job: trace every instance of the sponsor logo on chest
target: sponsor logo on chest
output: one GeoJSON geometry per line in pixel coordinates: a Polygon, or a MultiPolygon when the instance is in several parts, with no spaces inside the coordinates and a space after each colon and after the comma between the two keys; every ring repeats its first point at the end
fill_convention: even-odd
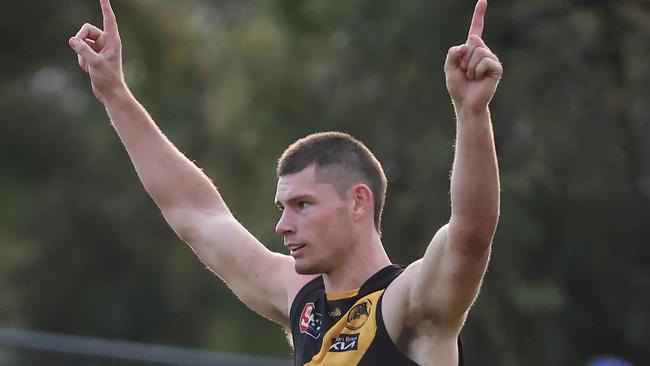
{"type": "Polygon", "coordinates": [[[358,350],[359,334],[339,334],[337,337],[332,339],[332,344],[329,349],[330,352],[342,352],[358,350]]]}

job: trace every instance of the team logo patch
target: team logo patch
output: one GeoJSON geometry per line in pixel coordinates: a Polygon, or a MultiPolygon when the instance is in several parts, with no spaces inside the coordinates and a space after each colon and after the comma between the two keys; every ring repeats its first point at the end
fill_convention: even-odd
{"type": "Polygon", "coordinates": [[[366,300],[363,302],[355,305],[348,313],[346,328],[352,330],[357,330],[361,328],[365,323],[368,319],[370,315],[370,311],[372,304],[371,300],[366,300]]]}
{"type": "Polygon", "coordinates": [[[331,352],[344,352],[348,351],[357,350],[358,348],[359,334],[339,334],[337,337],[332,339],[332,344],[329,350],[331,352]]]}
{"type": "Polygon", "coordinates": [[[301,333],[307,334],[315,339],[319,338],[321,334],[321,314],[317,313],[315,307],[314,303],[311,302],[306,304],[303,310],[299,319],[299,328],[301,333]]]}

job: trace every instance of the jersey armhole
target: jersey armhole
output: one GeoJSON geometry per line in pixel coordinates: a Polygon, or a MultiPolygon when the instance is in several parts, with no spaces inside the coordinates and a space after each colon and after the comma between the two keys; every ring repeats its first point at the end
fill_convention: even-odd
{"type": "MultiPolygon", "coordinates": [[[[395,352],[402,356],[406,360],[410,361],[412,365],[419,365],[406,356],[397,346],[391,338],[385,326],[382,309],[382,305],[384,293],[380,297],[378,302],[376,314],[377,330],[377,336],[383,339],[382,342],[385,342],[388,346],[393,348],[395,352]]],[[[459,334],[457,341],[458,349],[458,356],[459,366],[464,366],[463,353],[463,348],[461,338],[459,334]]]]}
{"type": "Polygon", "coordinates": [[[386,328],[383,317],[382,305],[385,292],[384,291],[379,298],[377,306],[376,315],[377,333],[378,341],[382,343],[384,348],[385,346],[391,350],[386,353],[391,354],[395,357],[401,358],[401,360],[395,360],[395,362],[399,362],[398,364],[406,366],[419,366],[416,362],[412,360],[402,352],[391,338],[386,328]]]}

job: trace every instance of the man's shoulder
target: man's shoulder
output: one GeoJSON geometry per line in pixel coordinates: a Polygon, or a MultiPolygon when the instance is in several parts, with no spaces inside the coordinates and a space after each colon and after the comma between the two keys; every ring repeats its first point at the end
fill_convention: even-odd
{"type": "Polygon", "coordinates": [[[409,319],[410,315],[411,291],[421,259],[405,267],[399,274],[387,287],[382,298],[382,312],[386,328],[389,334],[395,341],[394,335],[397,337],[404,325],[410,323],[409,319]]]}
{"type": "Polygon", "coordinates": [[[415,277],[423,260],[421,258],[405,266],[400,266],[401,268],[400,273],[388,287],[386,293],[389,297],[394,295],[388,295],[392,292],[398,296],[404,294],[403,292],[410,288],[413,281],[415,281],[415,277]]]}
{"type": "MultiPolygon", "coordinates": [[[[400,340],[404,334],[409,333],[416,328],[420,332],[425,325],[429,325],[436,329],[436,323],[440,324],[436,318],[435,314],[426,307],[426,303],[422,301],[422,297],[417,292],[416,282],[423,280],[419,277],[423,260],[420,259],[408,265],[398,277],[387,287],[382,300],[382,313],[385,321],[385,325],[389,334],[394,341],[400,340]]],[[[441,332],[448,333],[455,333],[441,328],[441,332]]]]}

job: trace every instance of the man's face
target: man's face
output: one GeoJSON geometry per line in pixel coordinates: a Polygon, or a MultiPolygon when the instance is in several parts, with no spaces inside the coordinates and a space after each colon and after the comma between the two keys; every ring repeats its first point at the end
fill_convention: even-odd
{"type": "Polygon", "coordinates": [[[291,255],[295,260],[295,270],[301,274],[318,274],[331,272],[345,255],[346,249],[350,243],[352,235],[351,219],[349,202],[341,198],[332,184],[316,181],[315,166],[311,165],[299,172],[279,177],[275,200],[282,213],[281,217],[276,226],[276,231],[284,237],[284,245],[288,247],[291,255]]]}

